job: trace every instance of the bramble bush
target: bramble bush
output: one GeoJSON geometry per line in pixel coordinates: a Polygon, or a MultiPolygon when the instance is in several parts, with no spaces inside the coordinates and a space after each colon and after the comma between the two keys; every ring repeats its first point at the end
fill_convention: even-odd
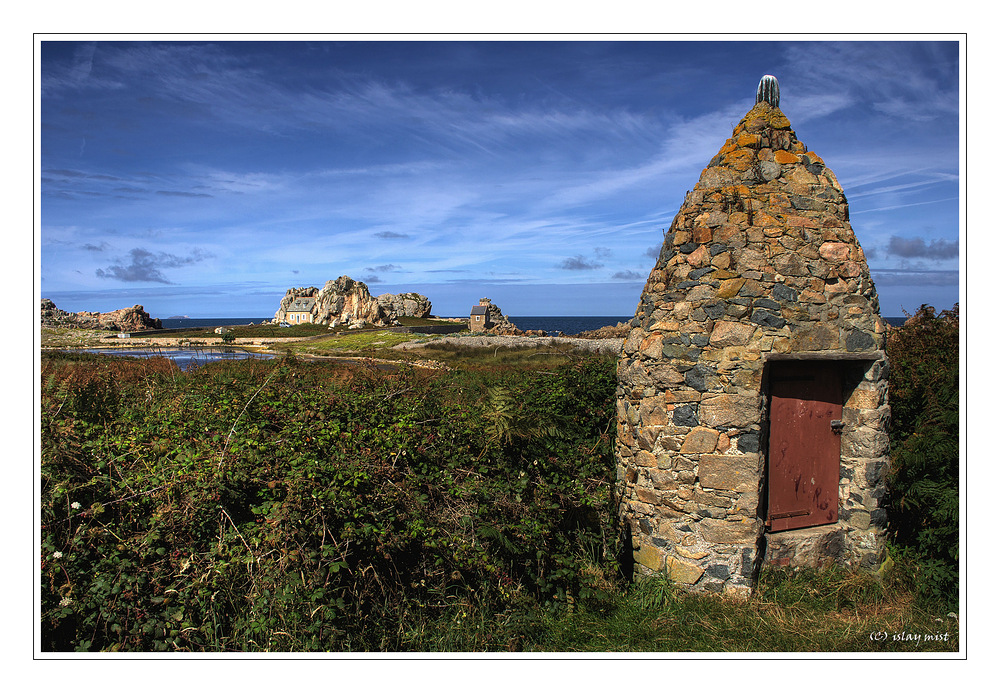
{"type": "Polygon", "coordinates": [[[890,500],[889,526],[892,540],[905,557],[912,558],[919,572],[914,579],[922,598],[942,602],[953,609],[958,606],[959,552],[959,442],[960,430],[959,309],[957,303],[952,310],[943,310],[936,314],[932,307],[924,305],[903,325],[890,331],[887,348],[891,366],[890,381],[892,472],[889,480],[890,500]]]}
{"type": "Polygon", "coordinates": [[[495,628],[520,603],[574,606],[604,595],[613,563],[611,493],[614,360],[591,356],[545,371],[503,368],[434,372],[405,368],[386,373],[370,365],[346,367],[291,359],[226,361],[183,372],[164,359],[137,360],[57,354],[42,357],[41,600],[43,649],[54,651],[274,651],[456,649],[500,650],[518,647],[513,628],[495,628]],[[461,646],[443,639],[442,621],[463,629],[461,646]]]}

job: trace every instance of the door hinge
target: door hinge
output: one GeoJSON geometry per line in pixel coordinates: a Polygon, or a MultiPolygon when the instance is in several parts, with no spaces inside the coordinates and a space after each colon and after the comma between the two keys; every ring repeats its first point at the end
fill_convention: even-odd
{"type": "Polygon", "coordinates": [[[803,510],[799,510],[781,513],[777,513],[769,515],[769,520],[779,519],[783,519],[793,517],[805,515],[809,515],[811,511],[807,509],[803,510]]]}

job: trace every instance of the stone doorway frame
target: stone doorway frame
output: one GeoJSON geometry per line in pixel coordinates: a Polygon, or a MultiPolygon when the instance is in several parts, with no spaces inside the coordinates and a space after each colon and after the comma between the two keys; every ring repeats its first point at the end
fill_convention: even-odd
{"type": "Polygon", "coordinates": [[[761,451],[765,454],[759,515],[763,524],[767,516],[768,493],[770,377],[772,364],[793,361],[820,361],[840,364],[843,394],[843,426],[841,440],[837,522],[820,526],[779,531],[763,530],[763,564],[799,568],[820,568],[835,564],[851,567],[875,568],[882,559],[884,531],[887,513],[883,506],[886,496],[886,477],[889,461],[888,450],[887,357],[883,351],[838,353],[822,352],[773,353],[766,357],[761,381],[763,404],[761,451]]]}

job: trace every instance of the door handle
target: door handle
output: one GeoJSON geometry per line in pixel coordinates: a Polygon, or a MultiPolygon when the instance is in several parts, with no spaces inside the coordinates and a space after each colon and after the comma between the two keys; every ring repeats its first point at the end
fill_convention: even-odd
{"type": "Polygon", "coordinates": [[[845,424],[842,420],[831,420],[830,423],[831,428],[834,433],[841,433],[843,429],[845,424]]]}

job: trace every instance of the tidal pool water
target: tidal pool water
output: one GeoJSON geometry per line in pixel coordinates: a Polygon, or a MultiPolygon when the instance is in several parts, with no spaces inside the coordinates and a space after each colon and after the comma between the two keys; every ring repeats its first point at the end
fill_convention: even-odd
{"type": "Polygon", "coordinates": [[[135,347],[131,348],[122,348],[88,349],[82,350],[88,353],[128,356],[138,358],[147,358],[159,356],[171,359],[183,370],[221,360],[236,360],[252,358],[259,359],[266,359],[275,358],[275,355],[257,353],[233,347],[197,348],[164,348],[135,347]]]}

